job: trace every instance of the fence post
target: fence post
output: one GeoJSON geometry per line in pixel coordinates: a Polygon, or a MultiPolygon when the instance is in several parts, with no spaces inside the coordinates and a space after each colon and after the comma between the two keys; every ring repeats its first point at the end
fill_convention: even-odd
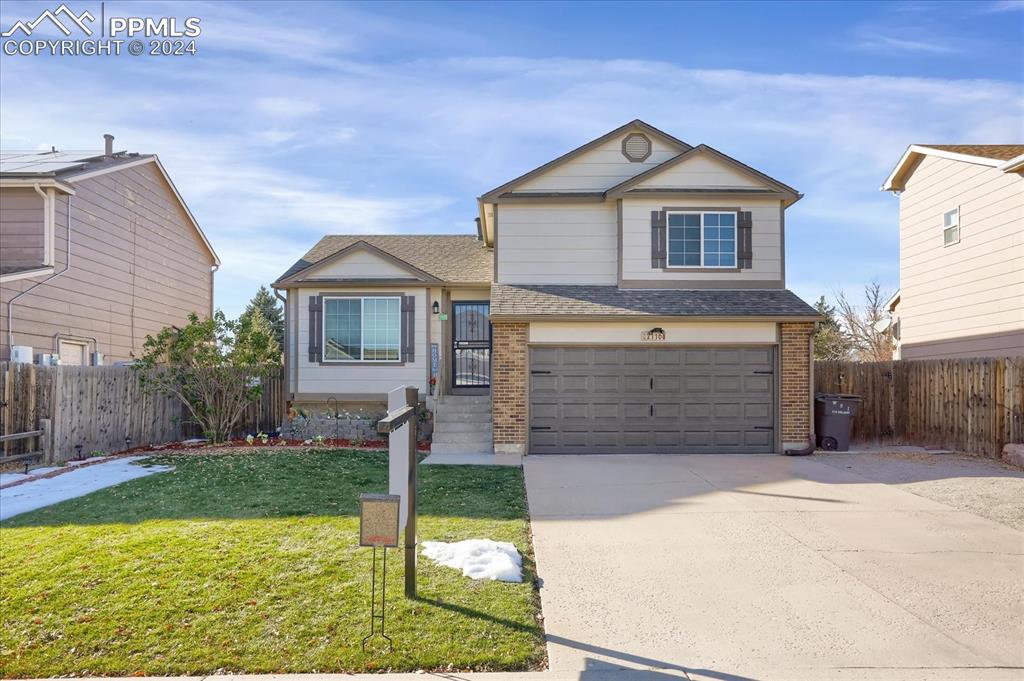
{"type": "Polygon", "coordinates": [[[42,430],[42,434],[39,438],[39,448],[42,452],[42,460],[46,463],[53,463],[52,428],[52,423],[51,419],[39,419],[39,429],[42,430]]]}

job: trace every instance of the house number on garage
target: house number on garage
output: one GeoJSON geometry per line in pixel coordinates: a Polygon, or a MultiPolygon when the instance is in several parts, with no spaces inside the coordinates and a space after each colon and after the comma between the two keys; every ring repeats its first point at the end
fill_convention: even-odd
{"type": "Polygon", "coordinates": [[[656,327],[641,333],[641,341],[666,341],[666,334],[663,328],[656,327]]]}

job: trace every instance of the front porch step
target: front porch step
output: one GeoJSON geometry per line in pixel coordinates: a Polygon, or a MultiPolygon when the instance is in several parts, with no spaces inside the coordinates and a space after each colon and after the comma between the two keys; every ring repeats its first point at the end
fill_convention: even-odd
{"type": "Polygon", "coordinates": [[[491,433],[489,429],[483,432],[476,431],[472,432],[439,432],[435,429],[432,439],[432,444],[485,444],[489,447],[492,441],[491,433]]]}
{"type": "Polygon", "coordinates": [[[446,444],[432,443],[430,453],[431,455],[438,454],[493,454],[492,444],[489,442],[485,445],[446,444]]]}
{"type": "Polygon", "coordinates": [[[462,397],[457,400],[446,396],[439,404],[436,411],[444,413],[460,412],[465,413],[485,413],[489,414],[491,411],[491,404],[490,399],[483,401],[462,401],[462,397]]]}
{"type": "Polygon", "coordinates": [[[449,424],[462,423],[467,423],[490,424],[491,420],[491,415],[490,411],[479,411],[475,412],[457,411],[453,409],[443,407],[440,409],[436,410],[434,415],[435,427],[449,424]]]}
{"type": "Polygon", "coordinates": [[[485,421],[459,421],[439,422],[435,421],[435,432],[450,433],[469,433],[473,432],[490,435],[491,431],[491,423],[489,418],[485,421]]]}
{"type": "Polygon", "coordinates": [[[490,403],[491,399],[491,394],[483,394],[481,395],[446,395],[441,398],[442,402],[483,403],[490,403]]]}

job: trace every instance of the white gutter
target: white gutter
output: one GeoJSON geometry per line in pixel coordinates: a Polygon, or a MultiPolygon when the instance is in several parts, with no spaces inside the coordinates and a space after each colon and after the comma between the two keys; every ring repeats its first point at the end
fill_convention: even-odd
{"type": "MultiPolygon", "coordinates": [[[[36,288],[53,280],[70,270],[72,252],[71,245],[72,201],[72,197],[68,194],[67,201],[66,247],[66,261],[65,266],[62,270],[35,284],[13,297],[8,303],[8,334],[9,350],[13,355],[14,340],[13,317],[13,308],[16,301],[36,288]]],[[[46,195],[37,184],[34,190],[46,199],[46,195]]],[[[53,237],[51,233],[51,247],[53,237]]],[[[44,203],[44,212],[47,207],[44,203]]]]}

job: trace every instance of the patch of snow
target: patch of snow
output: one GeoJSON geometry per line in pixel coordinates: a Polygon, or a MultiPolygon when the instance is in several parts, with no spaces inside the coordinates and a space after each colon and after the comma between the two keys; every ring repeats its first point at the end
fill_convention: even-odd
{"type": "Polygon", "coordinates": [[[173,466],[142,466],[133,464],[147,457],[127,457],[76,469],[54,477],[34,480],[12,487],[0,490],[0,520],[77,497],[130,480],[147,476],[152,474],[173,470],[173,466]]]}
{"type": "Polygon", "coordinates": [[[474,539],[452,543],[427,541],[423,543],[423,555],[442,565],[461,570],[464,575],[474,579],[486,579],[510,582],[522,582],[522,558],[513,544],[506,542],[497,542],[486,539],[474,539]]]}
{"type": "Polygon", "coordinates": [[[2,485],[13,482],[25,479],[31,476],[29,474],[19,473],[0,473],[0,485],[2,485]]]}

